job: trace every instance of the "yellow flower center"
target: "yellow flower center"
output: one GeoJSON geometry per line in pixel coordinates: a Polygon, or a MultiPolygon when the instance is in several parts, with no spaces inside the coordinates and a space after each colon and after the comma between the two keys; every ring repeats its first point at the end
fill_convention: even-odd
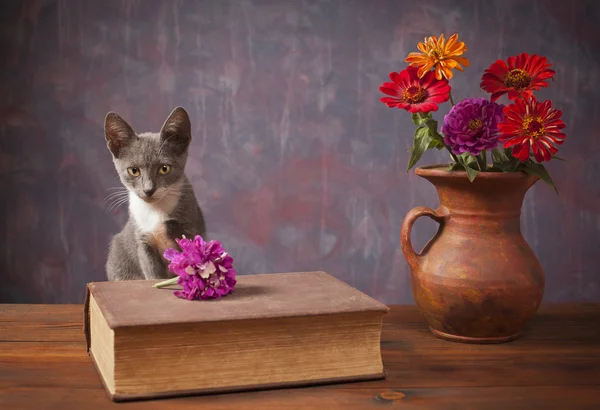
{"type": "Polygon", "coordinates": [[[402,96],[405,101],[411,104],[415,104],[424,102],[427,97],[427,91],[419,86],[410,86],[404,90],[402,96]]]}
{"type": "Polygon", "coordinates": [[[441,50],[437,49],[434,49],[429,52],[430,56],[434,58],[436,63],[443,59],[443,54],[441,50]]]}
{"type": "Polygon", "coordinates": [[[534,117],[528,116],[524,118],[522,127],[524,133],[533,138],[536,139],[546,134],[546,131],[542,119],[539,117],[534,117]]]}
{"type": "Polygon", "coordinates": [[[525,70],[521,69],[512,69],[507,75],[505,81],[505,87],[513,88],[519,91],[523,90],[531,84],[531,78],[525,70]]]}
{"type": "Polygon", "coordinates": [[[483,125],[483,121],[480,119],[471,119],[468,124],[468,128],[473,131],[476,130],[480,129],[483,125]]]}

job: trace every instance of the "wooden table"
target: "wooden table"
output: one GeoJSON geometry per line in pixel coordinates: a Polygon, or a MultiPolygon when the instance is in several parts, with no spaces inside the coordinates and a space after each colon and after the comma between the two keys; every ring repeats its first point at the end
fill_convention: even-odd
{"type": "Polygon", "coordinates": [[[348,409],[392,408],[411,409],[562,409],[600,409],[600,304],[543,306],[524,337],[508,344],[498,345],[471,345],[446,342],[431,335],[415,307],[394,306],[385,321],[382,337],[383,359],[388,376],[387,380],[306,388],[194,397],[114,404],[108,399],[97,373],[86,352],[82,327],[82,305],[0,305],[0,410],[53,409],[62,410],[79,409],[88,410],[109,408],[132,409],[327,409],[341,408],[348,409]]]}

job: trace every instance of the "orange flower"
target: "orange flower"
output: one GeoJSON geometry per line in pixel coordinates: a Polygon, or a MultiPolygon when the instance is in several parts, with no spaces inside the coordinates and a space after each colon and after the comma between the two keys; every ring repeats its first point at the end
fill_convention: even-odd
{"type": "Polygon", "coordinates": [[[453,34],[446,43],[443,33],[438,39],[434,35],[424,39],[424,42],[419,42],[418,47],[421,52],[411,52],[405,60],[410,66],[419,67],[418,75],[421,79],[433,66],[435,69],[435,76],[440,81],[444,76],[447,80],[452,78],[452,69],[456,68],[458,70],[463,71],[461,64],[467,67],[470,65],[469,60],[464,57],[460,57],[467,49],[465,43],[457,41],[459,34],[453,34]]]}

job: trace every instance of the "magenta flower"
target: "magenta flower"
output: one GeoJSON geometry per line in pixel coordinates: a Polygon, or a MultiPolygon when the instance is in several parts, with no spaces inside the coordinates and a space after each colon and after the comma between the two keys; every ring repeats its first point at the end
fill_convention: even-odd
{"type": "Polygon", "coordinates": [[[495,148],[498,144],[499,132],[498,127],[498,123],[502,121],[504,117],[502,105],[487,100],[483,98],[474,99],[472,98],[467,98],[454,106],[444,118],[444,123],[441,130],[444,135],[444,143],[450,147],[453,153],[459,155],[466,152],[472,155],[479,155],[483,150],[495,148]]]}
{"type": "MultiPolygon", "coordinates": [[[[190,300],[207,299],[215,299],[233,292],[236,281],[236,272],[233,266],[233,258],[225,252],[220,242],[216,241],[205,242],[201,236],[197,235],[192,241],[184,237],[176,240],[182,251],[180,252],[172,248],[165,250],[164,257],[170,261],[169,270],[178,276],[177,283],[184,288],[180,291],[173,292],[176,296],[190,300]]],[[[162,283],[154,286],[162,287],[162,283]]]]}

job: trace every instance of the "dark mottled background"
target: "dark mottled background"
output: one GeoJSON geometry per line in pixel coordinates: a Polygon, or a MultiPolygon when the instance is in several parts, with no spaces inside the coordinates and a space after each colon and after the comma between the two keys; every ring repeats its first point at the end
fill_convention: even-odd
{"type": "MultiPolygon", "coordinates": [[[[240,274],[323,269],[386,303],[412,303],[407,265],[399,249],[399,228],[405,212],[417,205],[437,206],[437,196],[429,183],[405,172],[413,126],[406,112],[385,108],[379,101],[378,87],[390,71],[404,68],[403,58],[427,35],[456,32],[468,45],[472,67],[452,80],[455,99],[483,95],[478,86],[482,70],[497,59],[524,51],[547,55],[556,66],[556,81],[540,94],[563,110],[569,136],[561,153],[570,163],[554,162],[549,167],[562,194],[558,197],[541,183],[530,190],[523,208],[523,231],[548,274],[545,301],[600,301],[600,111],[600,1],[468,1],[462,0],[430,1],[367,0],[273,1],[126,1],[31,0],[3,2],[0,20],[0,122],[1,126],[0,181],[1,212],[0,302],[81,303],[86,282],[103,280],[108,240],[123,225],[127,215],[125,206],[111,213],[103,201],[117,181],[102,130],[104,115],[111,109],[123,115],[137,131],[158,130],[173,107],[183,104],[192,116],[194,134],[188,172],[207,217],[211,237],[220,239],[235,257],[240,274]]],[[[435,230],[434,222],[419,221],[414,237],[421,246],[435,230]]],[[[445,154],[427,152],[423,164],[446,160],[445,154]]],[[[449,109],[444,105],[438,118],[449,109]]]]}

